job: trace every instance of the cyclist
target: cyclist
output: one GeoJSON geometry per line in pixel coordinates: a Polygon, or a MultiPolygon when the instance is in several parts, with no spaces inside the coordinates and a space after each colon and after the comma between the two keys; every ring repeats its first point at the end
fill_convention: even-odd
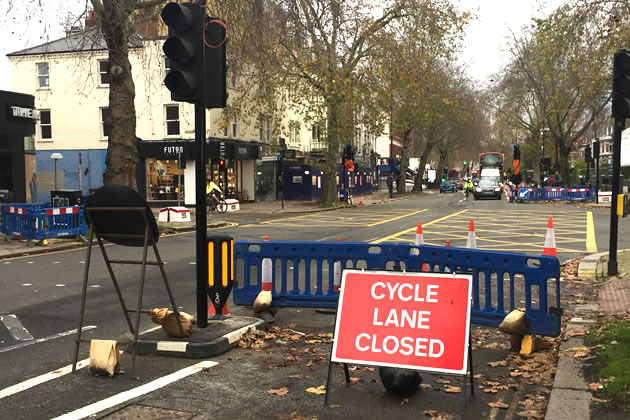
{"type": "Polygon", "coordinates": [[[473,184],[471,179],[467,179],[465,184],[464,187],[466,198],[467,199],[470,192],[472,192],[473,188],[473,184]]]}
{"type": "Polygon", "coordinates": [[[215,209],[219,203],[219,198],[218,200],[217,194],[222,194],[222,192],[218,185],[214,183],[213,179],[208,178],[208,181],[206,186],[206,190],[207,202],[211,209],[215,209]]]}

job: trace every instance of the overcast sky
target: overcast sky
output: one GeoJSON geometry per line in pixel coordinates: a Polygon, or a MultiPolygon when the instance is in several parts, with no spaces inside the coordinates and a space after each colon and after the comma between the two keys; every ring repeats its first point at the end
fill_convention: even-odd
{"type": "MultiPolygon", "coordinates": [[[[532,16],[544,16],[538,11],[541,7],[541,0],[450,0],[461,9],[471,9],[478,17],[467,28],[462,57],[471,77],[484,84],[508,59],[506,47],[511,31],[518,34],[523,26],[529,23],[532,16]]],[[[84,11],[87,0],[13,0],[13,8],[0,17],[0,82],[0,90],[10,90],[10,75],[8,61],[6,54],[64,37],[63,23],[71,15],[76,16],[84,11]]],[[[562,0],[542,0],[544,13],[548,13],[563,2],[562,0]]]]}

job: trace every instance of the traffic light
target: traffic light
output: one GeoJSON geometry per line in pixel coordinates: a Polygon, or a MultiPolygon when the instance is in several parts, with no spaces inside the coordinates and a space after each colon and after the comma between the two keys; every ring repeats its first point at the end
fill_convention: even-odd
{"type": "Polygon", "coordinates": [[[225,161],[224,159],[220,159],[219,162],[219,167],[220,169],[224,169],[225,167],[225,161]]]}
{"type": "Polygon", "coordinates": [[[593,157],[595,160],[599,160],[600,156],[600,141],[598,140],[593,143],[593,148],[592,153],[593,151],[593,157]]]}
{"type": "Polygon", "coordinates": [[[612,107],[612,117],[624,119],[630,117],[630,51],[621,48],[617,53],[614,54],[613,71],[612,107]]]}
{"type": "Polygon", "coordinates": [[[590,145],[586,145],[585,148],[585,162],[590,163],[592,159],[591,151],[591,147],[590,145]]]}
{"type": "Polygon", "coordinates": [[[513,155],[513,159],[516,160],[520,160],[520,148],[518,145],[514,145],[513,155]]]}
{"type": "Polygon", "coordinates": [[[163,50],[170,63],[170,69],[164,80],[165,85],[171,92],[171,99],[175,101],[189,102],[193,103],[202,100],[203,55],[202,44],[202,22],[205,11],[198,4],[188,3],[181,4],[175,3],[169,3],[162,9],[161,16],[164,22],[168,27],[168,37],[163,46],[163,50]]]}
{"type": "Polygon", "coordinates": [[[467,163],[467,162],[465,159],[463,162],[463,165],[466,165],[467,163]]]}
{"type": "Polygon", "coordinates": [[[220,19],[206,16],[204,20],[203,42],[205,50],[204,62],[205,68],[205,89],[204,96],[206,108],[225,108],[227,101],[229,95],[227,91],[227,72],[228,68],[227,59],[227,44],[228,40],[226,26],[225,22],[220,19]]]}

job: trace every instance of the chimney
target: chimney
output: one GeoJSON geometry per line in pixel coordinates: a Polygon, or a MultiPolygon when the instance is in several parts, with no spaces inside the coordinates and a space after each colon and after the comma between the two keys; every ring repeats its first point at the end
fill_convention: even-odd
{"type": "Polygon", "coordinates": [[[94,28],[98,26],[98,17],[95,11],[93,10],[88,10],[87,16],[85,22],[85,30],[88,30],[94,28]]]}

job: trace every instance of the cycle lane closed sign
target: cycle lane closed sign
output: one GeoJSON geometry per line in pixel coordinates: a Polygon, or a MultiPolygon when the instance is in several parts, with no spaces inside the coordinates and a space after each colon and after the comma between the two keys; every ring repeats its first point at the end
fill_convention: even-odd
{"type": "Polygon", "coordinates": [[[467,366],[472,280],[472,275],[409,272],[344,270],[340,292],[331,360],[337,362],[398,367],[465,375],[467,366]]]}

